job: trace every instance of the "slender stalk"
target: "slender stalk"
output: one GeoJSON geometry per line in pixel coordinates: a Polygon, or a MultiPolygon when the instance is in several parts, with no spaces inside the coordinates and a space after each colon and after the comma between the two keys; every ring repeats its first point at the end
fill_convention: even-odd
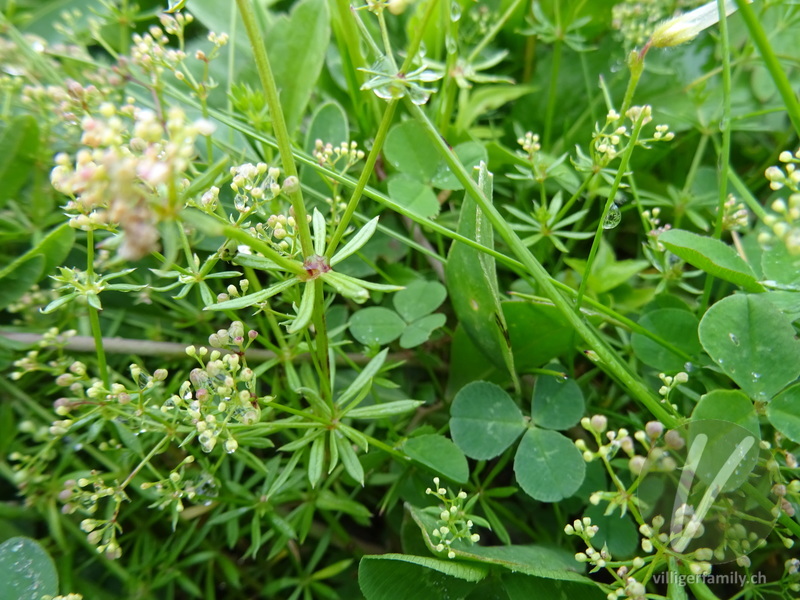
{"type": "MultiPolygon", "coordinates": [[[[719,179],[717,213],[712,238],[721,239],[724,213],[724,205],[727,199],[728,177],[728,166],[730,158],[731,132],[730,116],[731,112],[731,72],[730,49],[727,20],[725,6],[725,0],[717,0],[720,17],[719,25],[720,31],[720,41],[722,57],[723,112],[720,124],[722,132],[722,144],[718,159],[718,175],[719,179]]],[[[707,275],[698,314],[704,314],[709,304],[714,280],[712,275],[707,275]]]]}
{"type": "Polygon", "coordinates": [[[783,70],[764,30],[754,10],[747,0],[735,0],[741,15],[749,31],[751,38],[757,47],[772,78],[783,100],[789,117],[797,135],[800,136],[800,103],[786,74],[783,70]]]}
{"type": "Polygon", "coordinates": [[[332,392],[330,381],[330,365],[329,360],[327,328],[325,314],[323,280],[317,279],[311,284],[316,286],[314,301],[313,320],[315,332],[315,347],[317,358],[321,371],[319,378],[322,398],[328,402],[331,406],[333,405],[332,392]]]}
{"type": "Polygon", "coordinates": [[[514,0],[503,14],[498,20],[494,21],[492,25],[478,44],[473,49],[470,53],[467,59],[468,64],[474,62],[482,50],[492,41],[505,25],[523,0],[514,0]]]}
{"type": "MultiPolygon", "coordinates": [[[[553,52],[553,63],[551,69],[551,75],[545,115],[545,125],[542,143],[544,148],[549,148],[552,134],[552,123],[554,119],[556,102],[557,100],[558,80],[563,49],[563,43],[560,39],[555,41],[553,52]]],[[[559,5],[556,1],[555,6],[559,5]]]]}
{"type": "Polygon", "coordinates": [[[372,174],[390,127],[398,101],[394,99],[388,103],[368,157],[344,212],[330,241],[327,246],[326,253],[327,258],[332,257],[347,228],[360,200],[368,181],[372,174]]]}
{"type": "Polygon", "coordinates": [[[442,139],[422,108],[408,101],[407,106],[412,114],[428,131],[431,142],[437,147],[460,182],[473,197],[498,233],[502,237],[536,283],[543,294],[549,298],[572,326],[597,355],[602,366],[626,388],[630,394],[649,410],[652,414],[668,427],[676,427],[680,421],[669,413],[652,393],[576,311],[569,301],[561,295],[551,281],[549,274],[512,229],[499,212],[484,196],[476,183],[452,151],[442,139]]]}
{"type": "Polygon", "coordinates": [[[702,161],[709,138],[709,135],[702,134],[699,141],[691,164],[684,183],[683,194],[687,194],[695,178],[702,161]]]}
{"type": "MultiPolygon", "coordinates": [[[[102,380],[106,389],[110,391],[110,380],[105,351],[103,343],[102,332],[98,310],[93,306],[87,305],[91,328],[97,358],[98,368],[102,380]]],[[[93,260],[94,262],[94,239],[93,230],[87,231],[87,277],[89,281],[93,281],[94,277],[93,260]]]]}
{"type": "Polygon", "coordinates": [[[644,112],[641,113],[635,124],[628,143],[622,156],[618,170],[609,192],[604,209],[598,223],[595,235],[580,285],[576,303],[576,310],[580,309],[582,301],[591,272],[592,267],[600,244],[606,218],[615,200],[618,189],[627,171],[630,160],[643,124],[644,112]]]}
{"type": "MultiPolygon", "coordinates": [[[[286,177],[298,178],[298,174],[292,151],[291,139],[287,128],[280,101],[279,95],[266,50],[265,41],[258,26],[256,15],[251,0],[236,0],[253,50],[256,66],[270,112],[275,138],[286,177]]],[[[299,235],[303,256],[308,257],[313,255],[313,244],[306,216],[306,212],[299,181],[297,187],[289,194],[299,235]]]]}

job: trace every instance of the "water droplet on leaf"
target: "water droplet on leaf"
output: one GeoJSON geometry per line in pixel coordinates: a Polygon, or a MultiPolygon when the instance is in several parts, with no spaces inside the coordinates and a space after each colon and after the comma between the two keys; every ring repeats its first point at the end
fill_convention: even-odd
{"type": "Polygon", "coordinates": [[[604,219],[603,225],[603,229],[609,230],[614,228],[618,226],[621,221],[621,213],[619,207],[614,203],[612,203],[604,219]]]}

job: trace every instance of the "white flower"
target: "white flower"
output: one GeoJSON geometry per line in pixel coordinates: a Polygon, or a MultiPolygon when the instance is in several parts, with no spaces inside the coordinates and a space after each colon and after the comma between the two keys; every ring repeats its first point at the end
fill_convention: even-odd
{"type": "MultiPolygon", "coordinates": [[[[651,38],[650,45],[656,47],[666,47],[675,46],[692,40],[701,32],[719,22],[718,1],[714,0],[703,5],[694,10],[678,16],[659,25],[654,31],[651,38]]],[[[734,0],[725,0],[725,7],[726,17],[738,10],[734,0]]]]}

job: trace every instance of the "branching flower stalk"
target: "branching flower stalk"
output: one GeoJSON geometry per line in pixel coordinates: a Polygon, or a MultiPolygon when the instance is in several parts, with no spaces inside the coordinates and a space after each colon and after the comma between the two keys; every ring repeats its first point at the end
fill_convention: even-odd
{"type": "Polygon", "coordinates": [[[575,309],[579,311],[582,304],[583,297],[591,274],[591,270],[598,251],[606,220],[610,211],[615,204],[615,199],[623,178],[627,172],[631,157],[646,119],[649,117],[648,110],[643,109],[638,112],[630,138],[621,158],[617,173],[608,193],[608,197],[599,221],[579,289],[575,305],[575,309]]]}
{"type": "Polygon", "coordinates": [[[642,383],[607,345],[587,322],[575,310],[574,306],[564,298],[550,281],[550,275],[512,229],[499,212],[483,195],[476,182],[472,179],[454,153],[440,137],[436,128],[421,108],[411,102],[407,102],[407,106],[414,117],[425,126],[431,141],[438,149],[457,178],[475,200],[496,230],[509,246],[546,297],[550,299],[571,325],[598,356],[602,366],[621,382],[623,386],[659,420],[669,427],[676,427],[680,422],[666,410],[648,388],[642,383]]]}
{"type": "MultiPolygon", "coordinates": [[[[90,303],[87,303],[87,308],[89,315],[92,333],[95,343],[95,348],[99,372],[106,389],[110,389],[110,380],[102,337],[102,329],[100,323],[98,309],[90,303]]],[[[94,233],[91,229],[86,232],[87,240],[87,274],[90,281],[94,278],[94,233]]]]}

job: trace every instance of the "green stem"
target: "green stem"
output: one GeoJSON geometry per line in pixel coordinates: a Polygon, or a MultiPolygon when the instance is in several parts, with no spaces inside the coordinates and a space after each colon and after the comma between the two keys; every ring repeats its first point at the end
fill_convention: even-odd
{"type": "Polygon", "coordinates": [[[372,173],[393,119],[398,100],[393,100],[388,103],[368,157],[344,212],[330,241],[327,246],[326,253],[327,258],[332,257],[348,226],[361,198],[363,192],[372,173]]]}
{"type": "Polygon", "coordinates": [[[478,44],[473,49],[470,53],[467,59],[468,64],[474,62],[480,53],[496,36],[506,24],[523,0],[514,0],[499,20],[493,22],[493,24],[478,44]]]}
{"type": "Polygon", "coordinates": [[[643,111],[635,123],[628,143],[622,156],[621,161],[614,180],[611,186],[604,209],[598,223],[595,235],[580,285],[576,302],[576,310],[580,309],[582,301],[591,272],[592,267],[598,251],[606,219],[611,207],[614,203],[620,184],[627,171],[630,160],[643,124],[644,116],[645,116],[643,111]]]}
{"type": "MultiPolygon", "coordinates": [[[[272,120],[273,129],[284,172],[287,178],[291,177],[299,178],[292,151],[291,140],[286,124],[281,105],[279,95],[266,50],[265,41],[258,26],[257,18],[251,0],[237,0],[237,2],[254,55],[256,65],[272,120]]],[[[306,211],[298,178],[297,187],[289,194],[300,239],[301,247],[304,257],[308,257],[314,255],[312,239],[306,216],[306,211]]]]}
{"type": "Polygon", "coordinates": [[[170,436],[166,436],[155,446],[151,450],[133,470],[118,488],[118,492],[124,490],[127,486],[139,472],[164,446],[171,438],[170,436]]]}
{"type": "Polygon", "coordinates": [[[668,427],[676,427],[680,422],[666,410],[648,388],[631,372],[627,366],[596,332],[575,310],[571,304],[556,288],[551,281],[549,274],[517,235],[490,201],[484,196],[476,183],[454,153],[442,139],[436,129],[420,106],[415,105],[409,101],[407,105],[412,115],[425,126],[431,141],[438,149],[459,181],[472,196],[498,233],[502,237],[536,283],[543,294],[549,298],[572,326],[597,355],[602,365],[612,375],[643,405],[657,418],[668,427]]]}
{"type": "MultiPolygon", "coordinates": [[[[87,305],[92,333],[95,344],[95,348],[97,359],[98,369],[106,390],[110,390],[110,380],[105,351],[103,344],[102,333],[98,310],[93,306],[87,305]]],[[[94,258],[94,238],[93,231],[89,230],[87,233],[87,277],[89,281],[94,281],[94,276],[93,264],[94,258]]]]}
{"type": "Polygon", "coordinates": [[[544,148],[549,148],[552,131],[552,125],[554,118],[558,87],[557,86],[560,69],[560,65],[563,52],[563,42],[556,39],[553,50],[553,63],[551,69],[551,75],[545,117],[545,126],[542,144],[544,148]]]}
{"type": "Polygon", "coordinates": [[[627,63],[630,71],[630,77],[624,98],[622,106],[619,112],[620,119],[624,118],[625,114],[632,105],[633,97],[639,81],[644,70],[644,58],[635,50],[629,54],[627,63]]]}
{"type": "Polygon", "coordinates": [[[735,0],[741,15],[749,31],[750,35],[758,49],[771,76],[783,100],[788,114],[796,133],[800,136],[800,105],[790,82],[786,74],[783,70],[764,30],[759,19],[747,0],[735,0]]]}
{"type": "Polygon", "coordinates": [[[312,283],[316,287],[314,299],[313,320],[315,332],[315,346],[318,362],[321,368],[321,372],[319,378],[322,398],[328,401],[329,405],[333,407],[332,392],[330,380],[329,347],[325,314],[323,280],[317,279],[312,283]]]}
{"type": "MultiPolygon", "coordinates": [[[[717,0],[720,17],[719,25],[720,31],[720,41],[722,57],[723,112],[720,124],[722,132],[722,146],[718,158],[719,179],[717,213],[712,238],[721,239],[724,213],[724,205],[727,199],[728,179],[728,167],[730,156],[731,134],[730,120],[731,112],[731,75],[730,50],[727,21],[725,7],[725,0],[717,0]]],[[[702,297],[699,309],[699,314],[704,314],[709,304],[714,281],[714,277],[709,274],[706,278],[702,297]]]]}

